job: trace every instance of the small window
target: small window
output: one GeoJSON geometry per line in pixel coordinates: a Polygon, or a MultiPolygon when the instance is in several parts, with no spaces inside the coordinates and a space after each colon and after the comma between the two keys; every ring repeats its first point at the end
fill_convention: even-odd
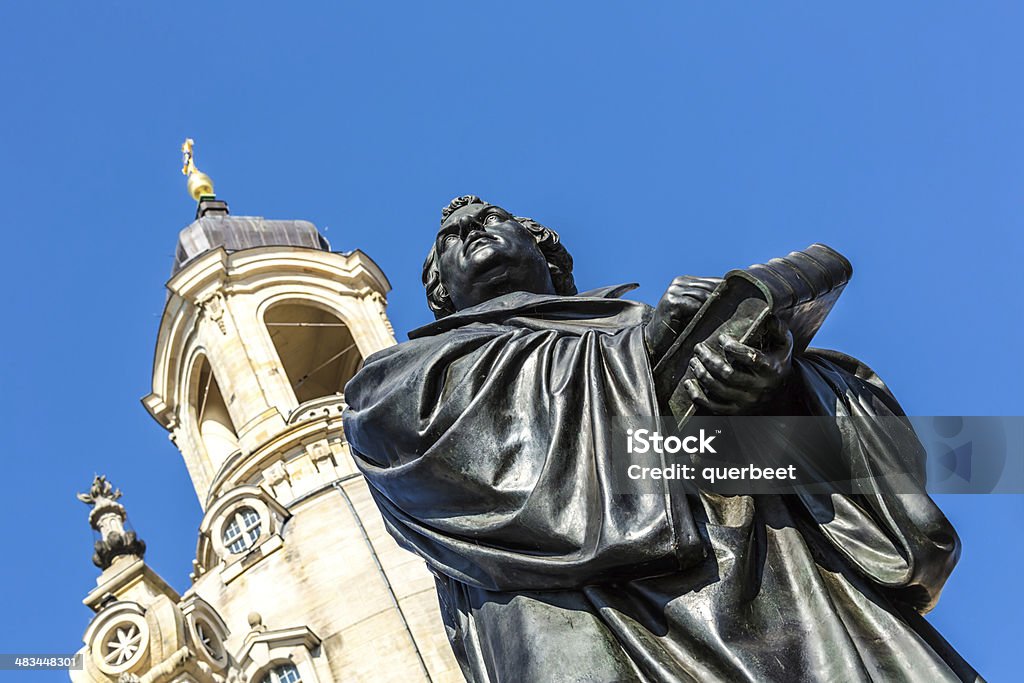
{"type": "Polygon", "coordinates": [[[257,512],[249,507],[242,507],[235,511],[224,528],[222,539],[225,547],[234,555],[251,549],[260,536],[261,528],[261,521],[257,512]]]}
{"type": "Polygon", "coordinates": [[[297,668],[291,663],[277,666],[270,670],[263,679],[262,683],[302,683],[297,668]]]}

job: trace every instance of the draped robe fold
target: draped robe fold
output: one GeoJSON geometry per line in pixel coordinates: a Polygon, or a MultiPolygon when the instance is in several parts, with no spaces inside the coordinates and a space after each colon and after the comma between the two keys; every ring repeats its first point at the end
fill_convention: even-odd
{"type": "MultiPolygon", "coordinates": [[[[571,297],[514,293],[460,312],[413,332],[410,341],[372,355],[346,387],[345,429],[352,453],[394,539],[423,558],[435,576],[445,628],[466,678],[474,682],[631,681],[974,681],[977,675],[920,615],[932,607],[959,554],[959,539],[926,493],[895,494],[876,488],[859,494],[728,496],[665,489],[664,495],[622,495],[609,474],[611,416],[659,414],[643,329],[652,312],[647,305],[616,298],[622,287],[571,297]]],[[[810,416],[902,415],[898,404],[876,375],[860,362],[836,352],[810,350],[796,358],[787,390],[810,416]]],[[[836,432],[833,456],[862,471],[922,457],[914,432],[846,421],[836,432]]]]}

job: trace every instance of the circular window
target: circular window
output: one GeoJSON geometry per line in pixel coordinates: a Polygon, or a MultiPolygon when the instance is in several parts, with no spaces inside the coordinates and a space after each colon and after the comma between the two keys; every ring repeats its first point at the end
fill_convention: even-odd
{"type": "Polygon", "coordinates": [[[132,614],[115,620],[100,631],[95,638],[91,647],[93,660],[101,671],[108,674],[120,674],[133,668],[141,662],[148,647],[149,632],[144,617],[132,614]]]}
{"type": "Polygon", "coordinates": [[[108,665],[117,667],[132,660],[141,649],[142,634],[140,628],[135,623],[126,623],[113,629],[104,645],[105,652],[104,659],[108,665]]]}
{"type": "Polygon", "coordinates": [[[259,515],[252,507],[240,507],[228,519],[222,535],[223,545],[233,554],[241,553],[253,547],[260,536],[261,530],[261,520],[259,515]]]}
{"type": "Polygon", "coordinates": [[[215,660],[220,660],[223,655],[223,648],[212,627],[204,621],[196,621],[195,626],[196,633],[201,644],[208,654],[215,660]]]}

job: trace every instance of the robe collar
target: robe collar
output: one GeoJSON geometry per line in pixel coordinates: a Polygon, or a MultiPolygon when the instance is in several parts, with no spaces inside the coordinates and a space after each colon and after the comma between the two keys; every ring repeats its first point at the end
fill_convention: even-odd
{"type": "Polygon", "coordinates": [[[572,321],[579,324],[591,324],[596,327],[620,328],[644,323],[650,313],[650,307],[643,303],[620,299],[621,295],[638,287],[638,283],[627,283],[594,289],[571,296],[522,292],[512,292],[446,316],[411,331],[408,335],[412,339],[436,335],[473,323],[502,323],[511,318],[528,318],[534,320],[572,321]]]}

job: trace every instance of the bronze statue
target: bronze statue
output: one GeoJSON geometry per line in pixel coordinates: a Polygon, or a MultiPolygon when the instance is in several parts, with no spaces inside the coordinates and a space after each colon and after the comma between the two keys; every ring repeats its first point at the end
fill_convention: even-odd
{"type": "MultiPolygon", "coordinates": [[[[447,633],[468,681],[967,681],[978,676],[920,615],[932,607],[960,552],[956,533],[926,494],[893,495],[883,487],[856,495],[722,495],[700,490],[667,489],[665,495],[626,495],[610,486],[611,417],[664,414],[670,398],[659,384],[665,354],[721,281],[715,278],[676,278],[655,308],[620,298],[629,285],[576,293],[570,256],[553,230],[467,195],[447,206],[422,276],[436,321],[410,333],[410,341],[372,355],[346,388],[345,427],[350,446],[392,536],[425,560],[435,576],[447,633]]],[[[794,347],[790,326],[773,316],[764,334],[748,343],[727,336],[694,346],[681,386],[695,405],[712,414],[903,415],[894,398],[871,369],[842,353],[794,347]]],[[[869,461],[917,447],[905,433],[888,434],[868,426],[839,434],[828,457],[869,461]]]]}

